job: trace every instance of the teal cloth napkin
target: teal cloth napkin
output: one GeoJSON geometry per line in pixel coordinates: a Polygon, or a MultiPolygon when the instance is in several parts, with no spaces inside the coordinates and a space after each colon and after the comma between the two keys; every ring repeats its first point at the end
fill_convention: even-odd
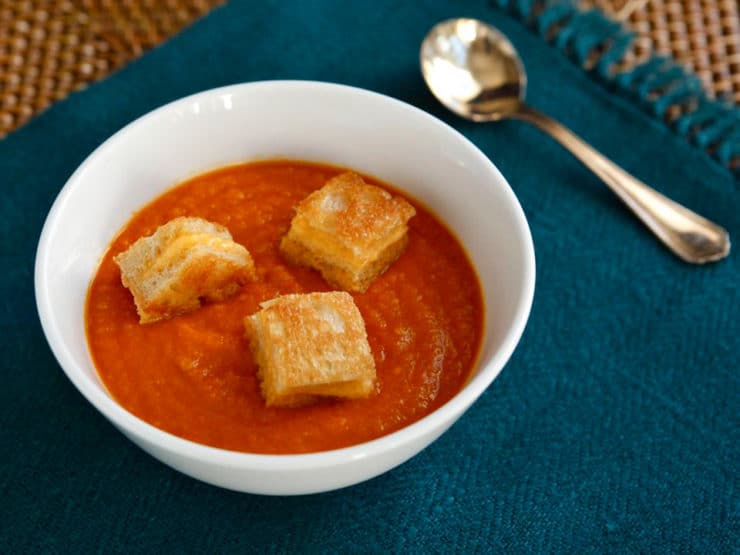
{"type": "Polygon", "coordinates": [[[726,226],[734,237],[740,237],[739,184],[725,167],[654,116],[619,84],[584,71],[567,57],[568,44],[549,44],[519,17],[485,1],[378,1],[370,3],[264,1],[257,3],[233,2],[106,80],[70,97],[0,143],[1,203],[0,348],[3,364],[0,396],[0,552],[373,552],[654,552],[737,553],[739,546],[738,462],[740,458],[740,275],[737,252],[721,263],[695,268],[675,259],[622,207],[598,180],[549,139],[520,121],[479,126],[445,113],[426,90],[418,69],[418,45],[428,29],[442,18],[465,15],[489,20],[513,39],[528,69],[530,103],[559,119],[647,183],[726,226]],[[478,145],[508,178],[530,221],[537,255],[537,287],[530,322],[515,355],[491,388],[447,434],[417,457],[385,475],[347,490],[297,498],[266,498],[225,491],[187,478],[142,453],[98,414],[70,384],[49,351],[39,325],[33,297],[33,256],[44,217],[65,180],[90,151],[124,124],[163,103],[200,90],[237,82],[283,78],[326,80],[363,87],[405,100],[447,121],[478,145]]]}

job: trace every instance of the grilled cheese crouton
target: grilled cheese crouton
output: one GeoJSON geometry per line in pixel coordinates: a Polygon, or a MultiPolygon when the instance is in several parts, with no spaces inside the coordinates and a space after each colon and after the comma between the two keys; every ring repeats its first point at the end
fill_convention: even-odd
{"type": "Polygon", "coordinates": [[[362,317],[351,296],[344,292],[284,295],[260,304],[263,309],[244,319],[246,334],[257,365],[263,395],[267,406],[293,407],[309,404],[322,397],[361,398],[368,397],[374,388],[376,372],[362,317]]]}
{"type": "Polygon", "coordinates": [[[252,259],[246,248],[234,242],[230,233],[225,227],[194,217],[178,217],[159,227],[152,235],[138,239],[125,251],[117,255],[114,260],[121,269],[121,282],[132,292],[141,324],[170,318],[200,308],[202,298],[209,301],[220,301],[236,293],[241,286],[257,277],[252,259]]]}
{"type": "Polygon", "coordinates": [[[415,209],[403,199],[391,196],[387,191],[366,183],[357,173],[347,172],[331,179],[320,189],[312,193],[298,205],[288,233],[283,237],[280,247],[282,254],[292,263],[312,267],[318,270],[329,284],[349,291],[364,292],[375,278],[381,274],[400,256],[408,242],[407,223],[415,214],[415,209]]]}

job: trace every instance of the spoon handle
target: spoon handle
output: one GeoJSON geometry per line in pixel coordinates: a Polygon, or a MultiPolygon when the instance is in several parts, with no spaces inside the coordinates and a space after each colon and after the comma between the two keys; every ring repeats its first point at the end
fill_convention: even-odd
{"type": "Polygon", "coordinates": [[[606,184],[658,238],[675,254],[687,262],[698,264],[718,260],[728,256],[730,249],[730,240],[727,231],[723,228],[659,193],[618,166],[586,143],[563,125],[526,105],[522,106],[513,116],[533,124],[554,138],[586,166],[602,179],[606,184]]]}

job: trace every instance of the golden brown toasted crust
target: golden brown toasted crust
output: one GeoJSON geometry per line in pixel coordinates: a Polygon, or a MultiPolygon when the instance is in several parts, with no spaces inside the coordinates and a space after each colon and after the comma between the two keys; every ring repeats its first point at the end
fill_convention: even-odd
{"type": "Polygon", "coordinates": [[[132,292],[141,324],[154,322],[195,310],[201,306],[201,299],[212,301],[221,301],[236,293],[242,285],[257,278],[253,261],[247,249],[235,242],[226,228],[199,218],[179,217],[161,226],[152,235],[138,239],[125,251],[117,255],[113,260],[120,266],[122,284],[132,292]]]}
{"type": "Polygon", "coordinates": [[[364,292],[371,282],[388,268],[403,251],[408,242],[407,233],[409,219],[415,215],[415,209],[402,198],[392,196],[381,188],[365,183],[359,175],[348,171],[331,179],[320,189],[312,193],[298,205],[288,233],[282,239],[280,248],[287,261],[316,268],[330,284],[351,291],[364,292]]]}
{"type": "Polygon", "coordinates": [[[245,332],[257,365],[263,395],[267,406],[293,407],[308,404],[322,397],[335,397],[352,399],[368,397],[373,390],[376,377],[375,365],[368,342],[363,319],[351,296],[344,292],[284,295],[261,304],[262,309],[244,320],[245,332]]]}
{"type": "Polygon", "coordinates": [[[280,247],[282,253],[287,260],[293,264],[311,267],[319,271],[329,285],[355,292],[365,292],[373,280],[384,273],[387,269],[404,251],[408,243],[408,235],[406,234],[385,248],[374,261],[370,262],[359,272],[354,273],[328,262],[289,235],[282,238],[280,247]]]}

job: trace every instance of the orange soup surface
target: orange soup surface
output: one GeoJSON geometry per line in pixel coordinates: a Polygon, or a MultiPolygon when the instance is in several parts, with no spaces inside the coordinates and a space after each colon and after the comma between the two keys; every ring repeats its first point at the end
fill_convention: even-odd
{"type": "MultiPolygon", "coordinates": [[[[243,318],[259,310],[259,303],[283,294],[331,290],[317,271],[285,263],[278,251],[279,240],[289,227],[295,205],[343,169],[324,165],[290,161],[272,161],[229,166],[191,179],[172,189],[135,214],[109,248],[90,287],[86,311],[87,340],[100,377],[114,398],[126,409],[156,427],[202,444],[243,452],[284,454],[314,452],[350,446],[386,435],[416,421],[445,403],[462,388],[474,365],[482,335],[482,295],[476,274],[460,244],[441,222],[411,198],[418,214],[410,221],[410,242],[404,254],[363,293],[352,295],[364,319],[377,370],[376,391],[366,400],[328,400],[303,408],[266,408],[260,390],[256,368],[244,335],[243,318]],[[195,312],[152,324],[140,325],[131,293],[122,286],[119,269],[112,259],[139,238],[153,233],[157,227],[178,216],[196,216],[227,226],[235,241],[244,245],[252,254],[259,277],[225,302],[206,304],[195,312]]],[[[365,176],[368,181],[399,194],[386,184],[365,176]]]]}

